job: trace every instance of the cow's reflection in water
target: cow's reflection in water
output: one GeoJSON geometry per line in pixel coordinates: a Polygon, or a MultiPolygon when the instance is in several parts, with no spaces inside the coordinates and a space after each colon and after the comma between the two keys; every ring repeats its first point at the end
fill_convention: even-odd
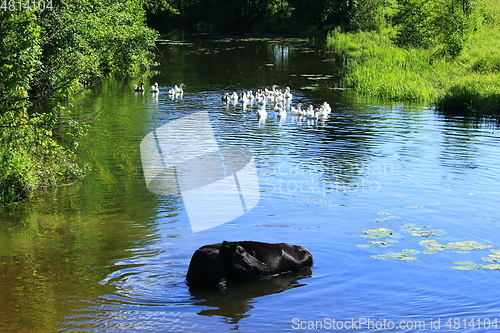
{"type": "Polygon", "coordinates": [[[290,289],[302,287],[308,285],[301,279],[306,279],[312,276],[311,268],[307,268],[300,271],[285,274],[270,278],[255,280],[245,280],[232,283],[230,287],[224,290],[214,289],[191,289],[190,292],[195,303],[194,304],[209,308],[202,310],[197,314],[207,316],[220,316],[226,318],[228,323],[237,325],[240,320],[250,316],[247,312],[253,308],[252,304],[256,298],[268,295],[280,293],[290,289]]]}

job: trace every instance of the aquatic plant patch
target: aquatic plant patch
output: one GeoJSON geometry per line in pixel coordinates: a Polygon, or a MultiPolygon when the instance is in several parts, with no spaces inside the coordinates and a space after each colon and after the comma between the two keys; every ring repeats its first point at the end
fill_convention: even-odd
{"type": "Polygon", "coordinates": [[[397,243],[399,241],[392,239],[386,239],[382,240],[379,240],[371,241],[367,244],[357,244],[358,248],[359,247],[369,248],[377,246],[382,247],[387,247],[392,246],[393,243],[397,243]]]}
{"type": "Polygon", "coordinates": [[[401,219],[401,217],[397,216],[390,215],[389,213],[377,213],[384,216],[375,219],[375,222],[386,222],[392,219],[401,219]]]}
{"type": "Polygon", "coordinates": [[[418,250],[409,249],[405,249],[400,252],[397,252],[389,251],[384,254],[380,255],[371,255],[370,257],[377,259],[394,259],[408,261],[415,261],[419,259],[413,255],[420,253],[418,250]]]}
{"type": "Polygon", "coordinates": [[[478,264],[471,261],[467,261],[455,262],[456,266],[451,267],[457,270],[468,270],[481,269],[496,270],[500,270],[500,249],[490,249],[491,254],[486,257],[482,257],[481,260],[488,262],[492,262],[492,264],[478,264]]]}
{"type": "Polygon", "coordinates": [[[485,257],[481,258],[481,260],[489,262],[498,263],[500,262],[500,250],[496,249],[493,249],[489,251],[493,254],[488,255],[488,257],[485,257]]]}
{"type": "Polygon", "coordinates": [[[394,231],[390,229],[384,228],[371,228],[364,230],[360,231],[364,234],[360,237],[371,238],[373,239],[378,238],[391,237],[395,235],[394,231]]]}
{"type": "Polygon", "coordinates": [[[422,253],[429,254],[433,254],[442,251],[447,250],[470,251],[491,248],[494,246],[490,245],[485,245],[480,243],[476,241],[451,242],[447,244],[441,244],[436,240],[423,240],[418,243],[428,249],[422,253]]]}
{"type": "Polygon", "coordinates": [[[435,230],[428,229],[431,227],[426,225],[418,226],[413,223],[407,223],[403,225],[406,227],[401,230],[413,236],[429,237],[432,236],[440,236],[444,234],[445,232],[441,229],[433,229],[435,230]]]}
{"type": "MultiPolygon", "coordinates": [[[[500,249],[493,249],[494,245],[486,245],[473,240],[451,242],[443,244],[438,239],[425,239],[419,241],[419,245],[425,248],[424,250],[409,249],[405,249],[399,252],[393,251],[388,251],[382,254],[369,255],[373,259],[393,259],[407,261],[415,261],[419,259],[416,255],[420,254],[431,255],[448,250],[464,252],[469,252],[477,250],[491,249],[489,255],[480,259],[492,264],[478,264],[471,261],[460,261],[453,263],[457,266],[452,266],[451,269],[462,270],[486,269],[493,270],[500,270],[500,249]]],[[[390,247],[399,242],[398,238],[404,241],[404,237],[400,237],[398,232],[392,229],[382,227],[378,228],[370,228],[362,230],[360,237],[374,239],[365,244],[357,244],[356,246],[363,248],[371,248],[390,247]]],[[[405,223],[400,227],[400,231],[415,237],[438,237],[447,233],[441,229],[433,229],[427,225],[418,225],[414,223],[405,223]]],[[[378,213],[378,215],[382,215],[387,221],[392,218],[400,218],[389,213],[378,213]]],[[[374,222],[379,222],[379,217],[374,222]]]]}
{"type": "Polygon", "coordinates": [[[474,262],[470,261],[461,261],[453,263],[457,265],[458,266],[452,266],[452,269],[461,270],[473,270],[478,268],[483,265],[480,265],[474,263],[474,262]]]}

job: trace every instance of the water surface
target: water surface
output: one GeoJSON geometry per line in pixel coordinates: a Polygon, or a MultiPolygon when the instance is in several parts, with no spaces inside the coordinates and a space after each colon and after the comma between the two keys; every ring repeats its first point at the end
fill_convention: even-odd
{"type": "Polygon", "coordinates": [[[472,332],[497,323],[499,272],[481,265],[496,265],[495,249],[499,249],[499,133],[497,120],[442,114],[427,106],[374,103],[339,89],[343,61],[331,53],[311,46],[304,41],[244,40],[219,39],[182,42],[163,41],[158,46],[163,55],[158,73],[146,83],[160,82],[160,95],[133,93],[133,81],[109,79],[75,104],[75,113],[101,112],[81,144],[81,157],[93,168],[82,182],[42,193],[31,201],[0,208],[0,332],[204,332],[213,331],[270,332],[317,327],[346,329],[349,324],[364,332],[381,331],[394,325],[401,332],[459,329],[472,332]],[[249,149],[254,157],[260,186],[260,201],[256,207],[233,221],[193,234],[181,196],[158,196],[147,190],[143,175],[139,145],[144,136],[167,122],[201,111],[207,111],[219,146],[249,149]],[[250,240],[298,244],[309,248],[315,259],[311,270],[263,281],[244,282],[226,291],[189,291],[184,280],[191,255],[199,246],[223,241],[250,240]],[[226,104],[220,100],[224,92],[270,88],[274,84],[292,89],[294,101],[317,106],[326,100],[333,109],[328,121],[320,122],[290,116],[279,120],[269,104],[267,120],[258,122],[256,105],[226,104]],[[167,90],[182,83],[187,84],[182,99],[172,99],[167,90]]]}

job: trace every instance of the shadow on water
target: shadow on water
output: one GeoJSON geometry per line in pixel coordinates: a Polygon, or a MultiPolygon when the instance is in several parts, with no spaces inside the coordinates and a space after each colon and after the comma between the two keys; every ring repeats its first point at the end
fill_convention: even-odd
{"type": "Polygon", "coordinates": [[[476,127],[480,127],[484,128],[485,125],[490,126],[491,129],[497,130],[500,126],[500,114],[494,110],[490,112],[484,111],[479,112],[469,108],[467,109],[458,108],[454,109],[444,109],[436,108],[436,113],[443,119],[448,122],[453,122],[460,126],[467,126],[472,128],[476,127]]]}
{"type": "Polygon", "coordinates": [[[198,312],[199,315],[208,316],[220,316],[226,318],[227,322],[231,324],[237,324],[242,319],[250,316],[247,312],[253,309],[252,303],[254,303],[257,298],[269,295],[281,293],[290,289],[302,287],[308,284],[300,281],[311,277],[312,273],[310,268],[298,272],[286,274],[268,279],[244,281],[242,281],[229,285],[228,289],[224,291],[217,289],[212,289],[190,290],[191,295],[195,305],[206,307],[211,307],[211,309],[205,309],[198,312]]]}

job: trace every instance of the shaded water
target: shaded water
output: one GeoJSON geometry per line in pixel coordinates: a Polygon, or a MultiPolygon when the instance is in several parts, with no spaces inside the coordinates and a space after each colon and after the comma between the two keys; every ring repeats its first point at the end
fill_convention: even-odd
{"type": "Polygon", "coordinates": [[[490,270],[498,259],[494,250],[499,248],[499,130],[496,121],[441,114],[429,107],[374,104],[337,89],[342,64],[331,54],[296,40],[285,42],[250,40],[198,40],[187,43],[164,42],[158,45],[163,54],[159,74],[149,79],[160,83],[161,90],[156,99],[151,93],[135,94],[130,87],[135,82],[108,80],[74,106],[76,114],[102,110],[81,146],[82,158],[93,167],[87,178],[73,185],[44,192],[32,201],[0,208],[0,332],[167,332],[203,332],[216,331],[267,332],[311,328],[352,328],[365,332],[386,330],[394,325],[401,332],[460,329],[464,331],[483,331],[485,327],[496,328],[499,302],[494,293],[500,286],[497,270],[490,270]],[[260,200],[256,207],[238,218],[205,231],[193,233],[180,196],[159,196],[148,192],[143,175],[139,145],[144,136],[168,122],[200,111],[208,111],[218,145],[248,149],[254,157],[260,186],[260,200]],[[311,270],[271,279],[238,284],[223,293],[216,291],[189,292],[184,280],[191,255],[200,246],[224,240],[253,240],[304,245],[312,252],[315,262],[311,270]],[[222,92],[270,87],[275,84],[292,88],[294,102],[317,105],[327,100],[333,109],[328,121],[318,122],[290,116],[279,120],[269,105],[267,120],[257,121],[257,106],[221,103],[222,92]],[[182,99],[171,99],[167,90],[181,81],[187,85],[182,99]]]}

